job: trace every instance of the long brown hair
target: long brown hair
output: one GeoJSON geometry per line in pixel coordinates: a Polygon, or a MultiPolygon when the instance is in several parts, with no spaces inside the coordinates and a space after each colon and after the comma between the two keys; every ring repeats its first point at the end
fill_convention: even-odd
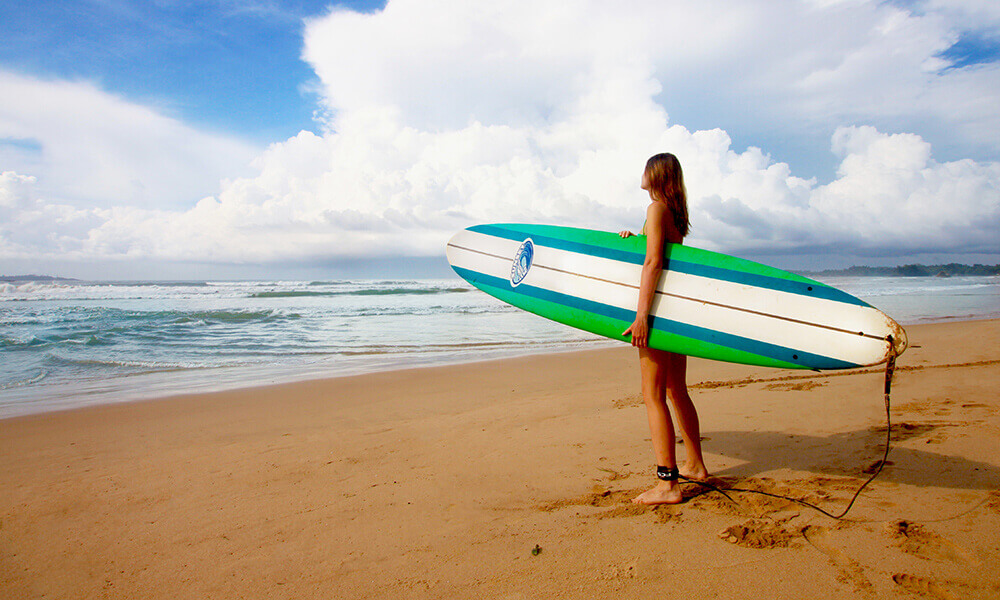
{"type": "Polygon", "coordinates": [[[676,156],[670,153],[662,153],[653,156],[648,160],[645,169],[650,193],[655,200],[665,203],[671,212],[674,224],[679,234],[684,237],[688,234],[690,227],[686,193],[681,166],[676,156]]]}

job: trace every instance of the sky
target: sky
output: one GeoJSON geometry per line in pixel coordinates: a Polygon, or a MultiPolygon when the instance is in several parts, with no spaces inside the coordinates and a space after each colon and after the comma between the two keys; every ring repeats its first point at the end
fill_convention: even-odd
{"type": "Polygon", "coordinates": [[[448,275],[443,249],[451,233],[479,222],[536,222],[609,230],[640,229],[648,197],[638,184],[647,157],[672,151],[683,163],[692,221],[690,244],[797,270],[916,263],[1000,263],[1000,4],[992,0],[821,0],[657,1],[400,0],[332,3],[307,0],[0,0],[0,274],[37,273],[92,279],[278,278],[448,275]]]}

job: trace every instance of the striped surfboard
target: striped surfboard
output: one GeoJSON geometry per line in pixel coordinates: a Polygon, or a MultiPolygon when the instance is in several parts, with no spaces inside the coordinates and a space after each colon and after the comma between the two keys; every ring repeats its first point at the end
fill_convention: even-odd
{"type": "MultiPolygon", "coordinates": [[[[906,334],[898,324],[874,307],[838,289],[795,274],[747,260],[677,244],[667,244],[664,269],[651,310],[649,345],[655,348],[708,359],[770,367],[824,370],[876,365],[906,349],[906,334]]],[[[640,235],[624,239],[614,233],[555,226],[519,224],[490,224],[471,227],[457,233],[447,244],[447,259],[457,274],[477,288],[512,305],[552,320],[610,338],[628,341],[622,334],[635,318],[646,237],[640,235]]]]}

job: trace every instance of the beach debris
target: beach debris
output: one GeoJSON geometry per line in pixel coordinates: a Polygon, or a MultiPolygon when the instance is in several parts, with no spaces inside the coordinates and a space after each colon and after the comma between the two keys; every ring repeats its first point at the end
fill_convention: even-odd
{"type": "Polygon", "coordinates": [[[542,552],[542,548],[537,543],[531,551],[531,555],[533,556],[537,556],[542,552]]]}

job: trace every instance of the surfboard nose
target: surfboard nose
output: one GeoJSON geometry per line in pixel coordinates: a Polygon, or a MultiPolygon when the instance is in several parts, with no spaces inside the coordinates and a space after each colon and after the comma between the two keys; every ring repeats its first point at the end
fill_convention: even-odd
{"type": "Polygon", "coordinates": [[[454,234],[449,240],[446,246],[445,253],[450,266],[454,269],[458,260],[458,253],[461,248],[461,240],[465,235],[466,230],[462,230],[454,234]]]}

